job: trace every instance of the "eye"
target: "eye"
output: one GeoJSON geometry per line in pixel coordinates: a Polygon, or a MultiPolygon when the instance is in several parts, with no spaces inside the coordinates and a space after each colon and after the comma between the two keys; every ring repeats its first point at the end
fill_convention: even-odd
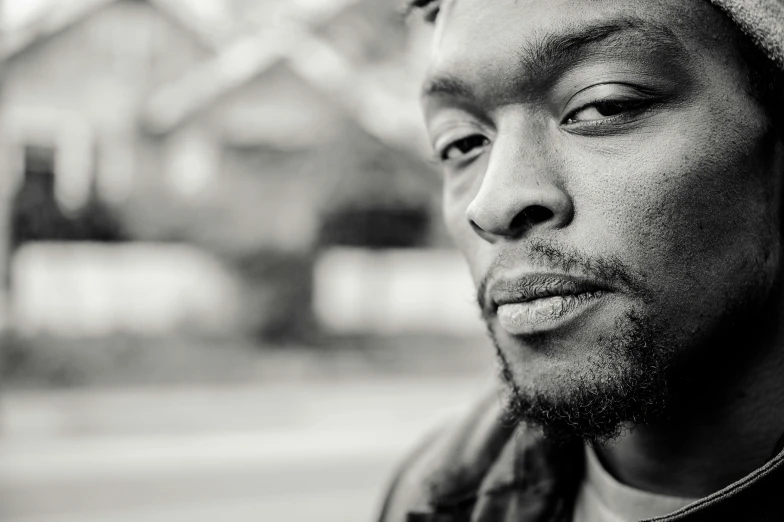
{"type": "Polygon", "coordinates": [[[482,135],[476,134],[452,142],[448,145],[440,152],[439,156],[442,161],[456,161],[469,159],[477,155],[489,144],[489,139],[482,135]]]}
{"type": "Polygon", "coordinates": [[[564,121],[565,124],[572,124],[584,122],[597,122],[611,118],[643,107],[645,103],[643,100],[606,100],[586,105],[570,114],[564,121]]]}

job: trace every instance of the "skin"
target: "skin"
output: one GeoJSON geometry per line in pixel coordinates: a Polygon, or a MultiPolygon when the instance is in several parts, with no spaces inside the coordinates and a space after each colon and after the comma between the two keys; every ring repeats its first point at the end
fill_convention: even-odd
{"type": "Polygon", "coordinates": [[[759,102],[751,95],[746,66],[739,55],[732,26],[726,17],[703,0],[458,0],[445,2],[438,17],[422,102],[428,133],[444,175],[444,216],[451,235],[466,258],[478,288],[499,278],[546,272],[601,279],[608,288],[598,304],[575,320],[532,335],[511,335],[502,328],[491,306],[484,314],[513,384],[523,392],[566,402],[577,381],[598,392],[628,370],[625,358],[605,365],[609,333],[623,329],[631,315],[643,318],[650,332],[670,350],[667,365],[673,383],[666,416],[639,424],[612,444],[599,448],[600,458],[619,481],[647,491],[697,498],[718,490],[764,464],[784,429],[784,333],[780,330],[781,206],[784,143],[759,102]],[[543,43],[585,33],[590,27],[596,38],[565,53],[536,53],[543,43]],[[619,267],[623,278],[594,267],[619,267]]]}

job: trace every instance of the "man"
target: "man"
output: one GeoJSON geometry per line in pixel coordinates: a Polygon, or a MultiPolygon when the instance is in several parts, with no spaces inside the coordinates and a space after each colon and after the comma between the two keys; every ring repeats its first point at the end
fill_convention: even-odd
{"type": "Polygon", "coordinates": [[[784,64],[784,4],[777,0],[419,0],[414,3],[436,27],[422,102],[427,129],[443,174],[445,222],[466,258],[477,286],[479,305],[498,354],[506,401],[488,398],[466,419],[437,433],[408,460],[392,487],[381,517],[382,521],[479,522],[680,520],[784,521],[784,347],[781,238],[784,182],[784,136],[780,64],[784,64]]]}

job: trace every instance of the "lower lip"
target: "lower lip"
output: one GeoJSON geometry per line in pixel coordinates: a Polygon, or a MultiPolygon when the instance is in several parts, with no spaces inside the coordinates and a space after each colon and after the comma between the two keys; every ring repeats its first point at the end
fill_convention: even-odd
{"type": "Polygon", "coordinates": [[[560,327],[582,315],[603,298],[604,292],[599,291],[574,295],[556,296],[535,299],[527,302],[505,304],[498,307],[497,315],[500,326],[511,335],[531,335],[560,327]]]}

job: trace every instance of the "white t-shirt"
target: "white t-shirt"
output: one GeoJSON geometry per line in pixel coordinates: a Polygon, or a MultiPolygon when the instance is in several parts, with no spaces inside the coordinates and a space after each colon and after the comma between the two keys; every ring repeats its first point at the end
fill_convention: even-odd
{"type": "Polygon", "coordinates": [[[586,472],[577,497],[573,522],[632,522],[667,515],[697,500],[650,493],[621,484],[605,470],[593,449],[586,447],[586,472]]]}

